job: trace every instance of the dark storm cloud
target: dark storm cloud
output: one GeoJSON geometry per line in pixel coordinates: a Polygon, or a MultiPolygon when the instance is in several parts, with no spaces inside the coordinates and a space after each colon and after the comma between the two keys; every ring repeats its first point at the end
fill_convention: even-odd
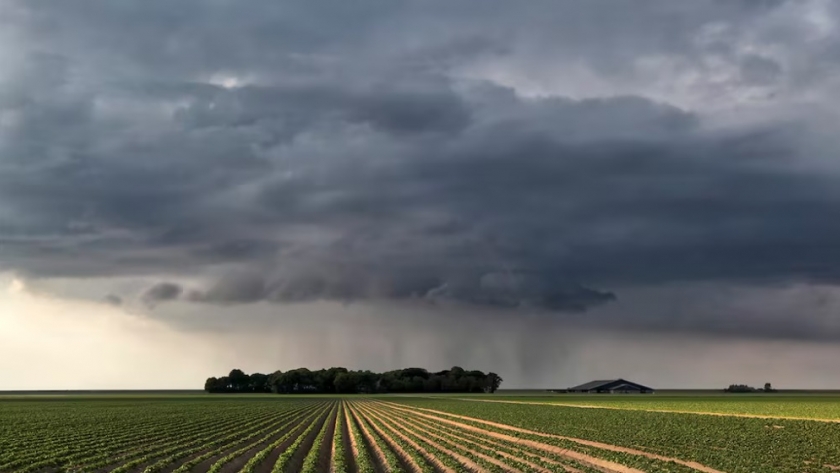
{"type": "MultiPolygon", "coordinates": [[[[453,274],[453,279],[444,280],[431,270],[426,274],[386,273],[390,268],[378,270],[356,268],[318,273],[304,271],[268,276],[263,274],[234,272],[224,275],[205,290],[177,291],[188,301],[221,304],[253,303],[262,301],[298,303],[325,300],[335,300],[345,302],[372,300],[405,300],[428,303],[450,302],[497,308],[529,308],[576,312],[615,300],[614,294],[583,287],[576,283],[551,279],[544,275],[508,273],[492,273],[471,275],[453,274]]],[[[165,283],[169,287],[182,289],[174,283],[165,283]]]]}
{"type": "Polygon", "coordinates": [[[161,302],[177,300],[182,295],[183,289],[179,285],[172,283],[164,282],[156,284],[148,289],[144,292],[142,298],[145,303],[150,306],[153,306],[161,302]]]}
{"type": "MultiPolygon", "coordinates": [[[[637,92],[576,99],[555,95],[526,96],[470,70],[521,71],[537,76],[554,67],[584,67],[606,84],[638,86],[641,59],[681,65],[673,77],[664,65],[661,74],[675,84],[695,81],[699,91],[800,84],[806,75],[816,91],[837,65],[824,59],[840,49],[837,35],[827,33],[815,50],[802,38],[815,33],[795,22],[773,23],[791,4],[775,2],[537,2],[527,8],[508,2],[469,4],[410,2],[329,4],[255,2],[246,9],[236,2],[6,2],[3,34],[24,46],[8,54],[0,74],[0,265],[33,277],[155,276],[161,281],[140,296],[149,306],[174,299],[221,305],[242,303],[389,300],[457,303],[492,308],[579,312],[621,299],[620,288],[678,282],[785,283],[798,281],[837,282],[840,265],[840,178],[830,163],[838,144],[830,121],[816,114],[789,115],[769,105],[761,119],[728,120],[637,92]],[[741,30],[768,47],[760,51],[738,35],[741,30]],[[202,280],[193,287],[176,281],[185,276],[202,280]]],[[[631,315],[627,325],[672,327],[667,314],[652,322],[631,315]]],[[[703,330],[702,316],[692,330],[703,330]]]]}

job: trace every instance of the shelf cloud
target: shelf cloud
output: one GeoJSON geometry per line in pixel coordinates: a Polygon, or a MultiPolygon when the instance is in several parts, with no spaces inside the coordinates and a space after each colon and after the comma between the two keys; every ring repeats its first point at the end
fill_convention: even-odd
{"type": "Polygon", "coordinates": [[[609,329],[777,339],[840,340],[840,322],[826,311],[840,277],[840,184],[837,76],[840,68],[840,6],[822,1],[694,1],[690,2],[536,1],[526,9],[514,2],[291,2],[155,2],[39,2],[0,0],[0,266],[37,286],[61,279],[64,288],[99,281],[97,300],[162,318],[168,305],[209,307],[241,314],[260,304],[388,304],[398,319],[401,307],[444,313],[451,321],[464,311],[488,311],[488,320],[536,313],[544,319],[609,329]],[[712,312],[701,301],[718,301],[712,312]]]}

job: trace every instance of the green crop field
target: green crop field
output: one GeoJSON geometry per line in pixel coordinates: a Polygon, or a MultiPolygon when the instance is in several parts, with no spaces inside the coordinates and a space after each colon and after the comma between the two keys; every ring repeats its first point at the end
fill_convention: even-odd
{"type": "Polygon", "coordinates": [[[0,396],[0,472],[40,473],[57,472],[237,472],[457,472],[461,471],[607,473],[672,472],[790,473],[835,471],[840,465],[840,423],[828,421],[837,417],[838,397],[824,396],[568,396],[379,396],[369,397],[171,394],[127,395],[0,396]],[[711,415],[704,413],[806,417],[812,420],[711,415]],[[545,403],[596,405],[606,410],[545,403]],[[670,410],[702,413],[660,412],[670,410]]]}
{"type": "Polygon", "coordinates": [[[513,402],[542,403],[624,409],[722,414],[737,414],[774,417],[789,417],[815,419],[840,420],[840,394],[774,394],[769,396],[763,393],[749,394],[723,394],[687,393],[677,394],[596,396],[586,394],[538,395],[523,396],[514,394],[502,397],[490,395],[454,395],[450,397],[495,400],[502,400],[513,402]]]}

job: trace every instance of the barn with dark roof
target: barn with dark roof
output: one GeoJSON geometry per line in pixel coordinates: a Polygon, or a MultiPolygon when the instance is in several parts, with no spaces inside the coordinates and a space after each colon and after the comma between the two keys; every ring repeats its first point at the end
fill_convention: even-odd
{"type": "Polygon", "coordinates": [[[654,393],[654,389],[643,385],[622,379],[614,379],[612,380],[599,380],[593,381],[574,387],[568,388],[566,392],[573,393],[639,393],[641,394],[654,393]]]}

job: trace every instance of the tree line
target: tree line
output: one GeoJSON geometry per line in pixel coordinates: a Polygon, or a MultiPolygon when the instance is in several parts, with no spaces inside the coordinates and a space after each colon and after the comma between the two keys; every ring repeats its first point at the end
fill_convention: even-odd
{"type": "Polygon", "coordinates": [[[746,393],[765,392],[769,393],[777,391],[772,387],[771,383],[765,383],[764,388],[762,389],[752,387],[748,385],[742,384],[733,384],[728,387],[724,389],[724,392],[731,393],[746,393]]]}
{"type": "Polygon", "coordinates": [[[496,391],[503,380],[498,374],[491,372],[486,374],[476,370],[468,371],[456,366],[450,369],[437,372],[430,372],[422,368],[409,368],[379,373],[368,371],[355,371],[340,367],[312,371],[306,368],[300,368],[284,372],[278,371],[271,374],[254,373],[249,375],[238,369],[234,369],[227,376],[207,378],[204,389],[210,393],[267,393],[290,394],[348,394],[449,392],[458,393],[492,393],[496,391]]]}

